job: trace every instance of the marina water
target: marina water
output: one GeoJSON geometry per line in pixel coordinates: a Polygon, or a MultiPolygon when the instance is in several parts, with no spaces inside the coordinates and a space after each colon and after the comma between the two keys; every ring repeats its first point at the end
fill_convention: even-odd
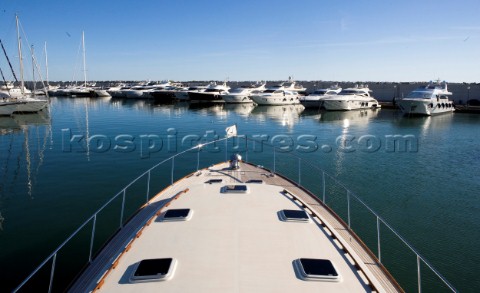
{"type": "MultiPolygon", "coordinates": [[[[280,147],[283,151],[278,153],[277,164],[289,164],[281,157],[291,154],[301,157],[339,180],[361,198],[402,235],[461,292],[478,292],[480,285],[476,272],[480,257],[475,251],[480,244],[480,143],[480,115],[455,113],[432,117],[403,117],[399,111],[387,109],[341,112],[306,111],[297,106],[270,106],[236,105],[194,106],[184,103],[157,105],[149,101],[78,98],[52,98],[49,110],[43,113],[0,118],[0,271],[0,291],[7,292],[14,288],[84,221],[110,198],[145,170],[176,152],[205,141],[224,136],[226,127],[236,124],[240,135],[280,147]]],[[[68,262],[84,252],[83,243],[72,242],[71,252],[58,261],[68,262]]],[[[169,168],[151,178],[158,188],[169,183],[169,168]]],[[[249,151],[266,160],[271,160],[271,152],[263,154],[261,143],[249,151]]],[[[319,174],[303,172],[301,181],[318,180],[319,174]]],[[[373,220],[356,216],[357,226],[370,225],[373,220]]],[[[186,169],[197,164],[195,155],[191,160],[179,161],[186,169]]],[[[416,277],[416,266],[411,266],[412,274],[416,277]]],[[[292,174],[296,174],[296,165],[292,164],[292,174]]],[[[223,152],[225,146],[219,145],[219,153],[223,152]]],[[[244,146],[240,145],[239,152],[245,152],[244,146]]],[[[212,148],[203,152],[218,152],[212,148]]],[[[416,263],[415,256],[410,255],[412,262],[416,263]]],[[[230,152],[235,151],[231,143],[230,152]]]]}

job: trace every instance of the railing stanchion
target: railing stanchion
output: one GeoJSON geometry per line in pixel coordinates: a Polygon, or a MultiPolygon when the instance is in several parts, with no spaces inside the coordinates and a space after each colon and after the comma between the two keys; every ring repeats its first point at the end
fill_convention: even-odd
{"type": "Polygon", "coordinates": [[[124,209],[125,203],[126,189],[123,189],[122,206],[120,220],[120,228],[123,228],[123,221],[124,209]]]}
{"type": "Polygon", "coordinates": [[[150,202],[149,201],[150,186],[151,176],[151,170],[149,170],[148,173],[147,188],[146,199],[146,203],[150,202]]]}
{"type": "Polygon", "coordinates": [[[418,292],[421,293],[422,289],[421,291],[421,269],[420,264],[421,266],[420,259],[420,258],[418,254],[417,255],[417,266],[418,282],[418,292]]]}
{"type": "Polygon", "coordinates": [[[89,262],[93,261],[92,260],[92,255],[94,240],[96,226],[96,222],[97,214],[95,214],[93,220],[92,230],[91,237],[90,247],[89,258],[89,262]]]}
{"type": "Polygon", "coordinates": [[[323,170],[322,174],[322,178],[323,192],[323,203],[326,204],[326,189],[325,182],[326,184],[325,177],[325,173],[323,170]]]}
{"type": "Polygon", "coordinates": [[[347,204],[348,220],[348,226],[350,230],[351,228],[351,223],[350,206],[350,192],[351,191],[347,190],[347,204]]]}
{"type": "Polygon", "coordinates": [[[171,185],[173,185],[174,181],[173,182],[174,178],[174,171],[175,161],[175,157],[172,157],[172,161],[171,174],[171,185]]]}
{"type": "Polygon", "coordinates": [[[298,185],[301,186],[301,158],[298,158],[298,185]]]}
{"type": "Polygon", "coordinates": [[[246,152],[245,157],[246,155],[245,161],[248,162],[248,140],[246,136],[245,135],[246,148],[246,152]]]}
{"type": "Polygon", "coordinates": [[[228,160],[228,139],[229,138],[225,139],[225,162],[229,161],[228,160]]]}
{"type": "Polygon", "coordinates": [[[276,151],[274,146],[273,149],[273,172],[276,173],[276,151]]]}
{"type": "Polygon", "coordinates": [[[199,171],[200,157],[200,153],[201,149],[199,147],[197,154],[197,172],[199,171]]]}
{"type": "Polygon", "coordinates": [[[381,262],[381,247],[380,238],[381,240],[380,235],[380,220],[378,216],[377,217],[377,235],[378,251],[378,257],[380,264],[381,262]]]}
{"type": "Polygon", "coordinates": [[[55,253],[53,257],[52,264],[50,279],[48,292],[50,293],[52,291],[53,283],[54,274],[56,261],[57,254],[55,253]]]}

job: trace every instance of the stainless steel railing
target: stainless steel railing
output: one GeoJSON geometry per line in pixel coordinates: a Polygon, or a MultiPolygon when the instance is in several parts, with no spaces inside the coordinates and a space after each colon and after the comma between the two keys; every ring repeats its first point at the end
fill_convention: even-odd
{"type": "MultiPolygon", "coordinates": [[[[231,149],[230,152],[244,153],[245,161],[258,163],[257,159],[265,161],[268,169],[285,176],[300,186],[322,196],[320,200],[326,205],[336,211],[334,206],[328,204],[328,194],[327,187],[341,188],[344,192],[346,204],[346,217],[345,221],[352,230],[351,211],[352,200],[357,201],[372,215],[376,218],[376,225],[377,259],[382,263],[381,231],[382,225],[394,234],[416,257],[416,264],[417,276],[416,285],[418,292],[422,292],[422,264],[426,265],[437,277],[444,286],[454,292],[458,291],[408,242],[379,215],[354,193],[335,178],[310,162],[303,159],[299,156],[291,153],[280,152],[278,148],[260,141],[255,141],[246,137],[239,136],[235,138],[245,140],[245,149],[231,149]],[[264,146],[270,148],[273,158],[268,156],[269,152],[256,152],[249,149],[249,142],[260,143],[264,146]],[[295,172],[291,164],[281,164],[279,157],[283,160],[288,157],[297,164],[295,172]],[[311,173],[316,175],[302,176],[303,172],[311,173]],[[328,185],[327,180],[332,181],[334,185],[328,185]],[[314,179],[309,182],[309,177],[314,179]]],[[[176,154],[158,163],[143,173],[128,184],[119,192],[112,197],[91,216],[47,257],[13,292],[18,292],[43,268],[51,261],[48,292],[52,292],[58,253],[91,222],[92,228],[90,235],[88,263],[92,262],[94,253],[94,246],[97,224],[97,216],[117,198],[122,197],[120,213],[120,221],[118,229],[123,229],[127,189],[143,178],[147,178],[145,201],[148,205],[151,186],[152,172],[160,166],[170,163],[170,184],[174,185],[175,159],[189,152],[197,151],[196,171],[200,170],[200,155],[203,148],[207,146],[225,140],[225,160],[227,160],[229,151],[228,146],[229,137],[217,140],[200,144],[189,149],[176,154]]]]}

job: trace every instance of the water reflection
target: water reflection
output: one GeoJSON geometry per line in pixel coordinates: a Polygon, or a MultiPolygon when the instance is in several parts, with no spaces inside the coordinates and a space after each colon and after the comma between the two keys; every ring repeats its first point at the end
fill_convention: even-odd
{"type": "Polygon", "coordinates": [[[376,110],[366,109],[368,110],[344,111],[326,111],[321,113],[320,116],[319,121],[324,122],[339,122],[343,125],[348,124],[363,125],[367,125],[370,121],[378,116],[380,110],[376,110]]]}
{"type": "Polygon", "coordinates": [[[194,103],[190,103],[188,107],[189,110],[196,113],[201,115],[202,116],[215,116],[223,118],[227,116],[228,112],[224,109],[224,105],[219,103],[220,104],[212,104],[194,103]]]}
{"type": "Polygon", "coordinates": [[[283,105],[281,106],[257,106],[253,109],[251,113],[257,121],[265,122],[266,120],[270,119],[290,129],[292,129],[295,124],[299,122],[300,116],[305,108],[301,105],[283,105]]]}
{"type": "Polygon", "coordinates": [[[255,107],[253,104],[254,103],[245,103],[241,104],[226,104],[224,105],[224,109],[230,112],[234,112],[238,115],[243,117],[247,117],[250,116],[251,113],[255,107]]]}
{"type": "Polygon", "coordinates": [[[42,111],[38,113],[30,114],[14,115],[10,117],[0,117],[1,164],[0,183],[0,198],[4,198],[7,194],[11,195],[17,187],[19,185],[27,188],[27,193],[31,197],[33,192],[33,188],[40,168],[43,164],[45,151],[53,144],[52,140],[51,121],[48,111],[42,111]]]}

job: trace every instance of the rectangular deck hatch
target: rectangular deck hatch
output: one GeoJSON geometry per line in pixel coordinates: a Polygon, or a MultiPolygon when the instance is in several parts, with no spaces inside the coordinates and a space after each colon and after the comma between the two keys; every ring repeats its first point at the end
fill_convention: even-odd
{"type": "Polygon", "coordinates": [[[168,221],[183,221],[188,220],[191,218],[193,211],[190,209],[170,209],[166,211],[163,217],[163,220],[168,221]]]}
{"type": "Polygon", "coordinates": [[[280,217],[281,217],[283,221],[292,221],[309,222],[309,220],[310,220],[308,215],[305,211],[301,210],[284,210],[280,211],[280,217]]]}
{"type": "Polygon", "coordinates": [[[205,182],[207,184],[220,183],[224,180],[220,179],[211,179],[205,182]]]}
{"type": "Polygon", "coordinates": [[[331,261],[326,259],[317,259],[305,258],[301,258],[294,261],[295,265],[295,268],[303,280],[333,281],[339,281],[340,277],[331,261]]]}
{"type": "Polygon", "coordinates": [[[224,193],[248,193],[249,190],[247,185],[227,185],[223,187],[221,192],[224,193]]]}
{"type": "Polygon", "coordinates": [[[168,280],[173,276],[176,265],[176,260],[172,258],[162,258],[158,259],[147,259],[143,260],[136,264],[136,266],[130,279],[131,282],[138,282],[159,281],[168,280]]]}

